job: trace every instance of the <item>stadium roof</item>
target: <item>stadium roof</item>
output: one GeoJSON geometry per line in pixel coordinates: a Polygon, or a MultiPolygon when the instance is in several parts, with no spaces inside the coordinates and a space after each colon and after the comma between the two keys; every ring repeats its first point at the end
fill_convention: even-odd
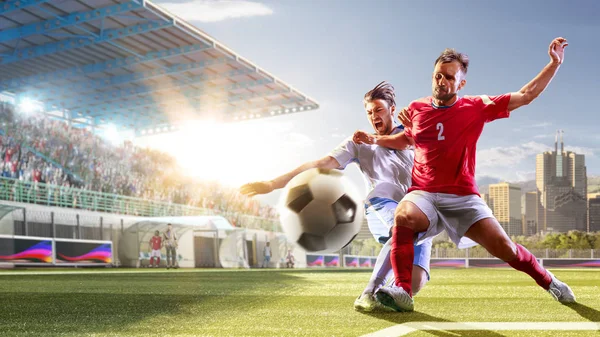
{"type": "Polygon", "coordinates": [[[317,102],[235,53],[195,27],[174,16],[151,2],[142,0],[9,0],[0,3],[0,92],[10,93],[18,104],[34,101],[42,103],[41,109],[52,115],[69,120],[75,125],[113,125],[135,130],[138,135],[174,130],[186,120],[207,118],[228,121],[267,117],[319,108],[317,102]]]}

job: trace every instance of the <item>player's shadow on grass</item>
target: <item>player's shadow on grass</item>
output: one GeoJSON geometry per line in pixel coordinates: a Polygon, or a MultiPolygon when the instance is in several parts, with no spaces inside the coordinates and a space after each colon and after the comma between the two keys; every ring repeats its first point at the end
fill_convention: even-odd
{"type": "MultiPolygon", "coordinates": [[[[393,313],[379,313],[381,312],[365,313],[368,315],[379,319],[383,319],[398,324],[402,324],[412,322],[442,322],[453,323],[453,321],[438,317],[433,316],[420,312],[416,312],[393,313]]],[[[504,337],[504,335],[488,330],[469,330],[465,331],[451,330],[446,331],[442,330],[427,330],[427,333],[431,335],[443,337],[455,337],[459,336],[464,337],[504,337]]]]}
{"type": "Polygon", "coordinates": [[[599,311],[595,309],[579,303],[575,303],[573,304],[565,305],[576,312],[582,317],[592,322],[600,322],[600,311],[599,311]]]}

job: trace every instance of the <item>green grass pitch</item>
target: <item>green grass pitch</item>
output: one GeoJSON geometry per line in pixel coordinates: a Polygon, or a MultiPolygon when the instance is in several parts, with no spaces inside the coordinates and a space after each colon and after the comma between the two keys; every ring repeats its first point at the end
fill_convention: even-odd
{"type": "MultiPolygon", "coordinates": [[[[526,275],[507,269],[432,269],[432,281],[415,297],[415,313],[366,314],[353,311],[353,301],[360,294],[371,274],[365,270],[125,270],[80,270],[0,271],[0,336],[360,336],[410,321],[445,322],[600,322],[600,270],[554,270],[555,275],[570,284],[576,294],[579,304],[572,306],[564,306],[555,301],[526,275]]],[[[599,331],[419,331],[407,336],[600,336],[599,331]]]]}

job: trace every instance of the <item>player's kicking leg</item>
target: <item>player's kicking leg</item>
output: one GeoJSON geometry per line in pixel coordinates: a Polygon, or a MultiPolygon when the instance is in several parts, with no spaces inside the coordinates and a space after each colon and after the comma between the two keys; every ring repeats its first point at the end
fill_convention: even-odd
{"type": "Polygon", "coordinates": [[[513,243],[500,225],[494,217],[479,220],[469,228],[465,235],[478,243],[496,257],[506,262],[512,267],[527,274],[535,280],[538,285],[550,293],[559,302],[565,304],[577,302],[573,292],[567,284],[557,279],[554,275],[543,268],[538,262],[535,256],[529,252],[526,248],[518,244],[513,243]]]}

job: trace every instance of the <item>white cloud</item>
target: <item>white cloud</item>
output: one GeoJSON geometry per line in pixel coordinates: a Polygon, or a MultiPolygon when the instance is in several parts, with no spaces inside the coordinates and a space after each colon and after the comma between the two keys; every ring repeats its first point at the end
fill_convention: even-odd
{"type": "Polygon", "coordinates": [[[530,127],[537,128],[547,127],[552,125],[551,123],[547,122],[541,122],[543,123],[539,123],[531,125],[530,127]]]}
{"type": "Polygon", "coordinates": [[[569,151],[573,152],[577,154],[582,154],[586,156],[587,157],[594,157],[597,150],[597,149],[585,147],[569,146],[565,146],[565,151],[569,151]]]}
{"type": "Polygon", "coordinates": [[[538,134],[540,135],[536,135],[532,138],[537,139],[542,139],[553,138],[556,136],[549,134],[538,134]]]}
{"type": "Polygon", "coordinates": [[[532,170],[528,171],[516,171],[515,174],[517,178],[516,182],[517,181],[525,181],[534,180],[535,178],[535,174],[536,174],[535,170],[532,170]]]}
{"type": "Polygon", "coordinates": [[[504,148],[498,147],[477,151],[477,166],[481,168],[511,168],[518,164],[526,158],[551,149],[550,146],[541,143],[533,142],[529,142],[527,143],[504,148]]]}
{"type": "Polygon", "coordinates": [[[235,18],[270,15],[273,14],[273,10],[264,4],[256,2],[243,0],[225,0],[221,1],[209,0],[195,0],[181,3],[177,2],[161,2],[160,5],[181,18],[188,21],[215,22],[235,18]]]}

